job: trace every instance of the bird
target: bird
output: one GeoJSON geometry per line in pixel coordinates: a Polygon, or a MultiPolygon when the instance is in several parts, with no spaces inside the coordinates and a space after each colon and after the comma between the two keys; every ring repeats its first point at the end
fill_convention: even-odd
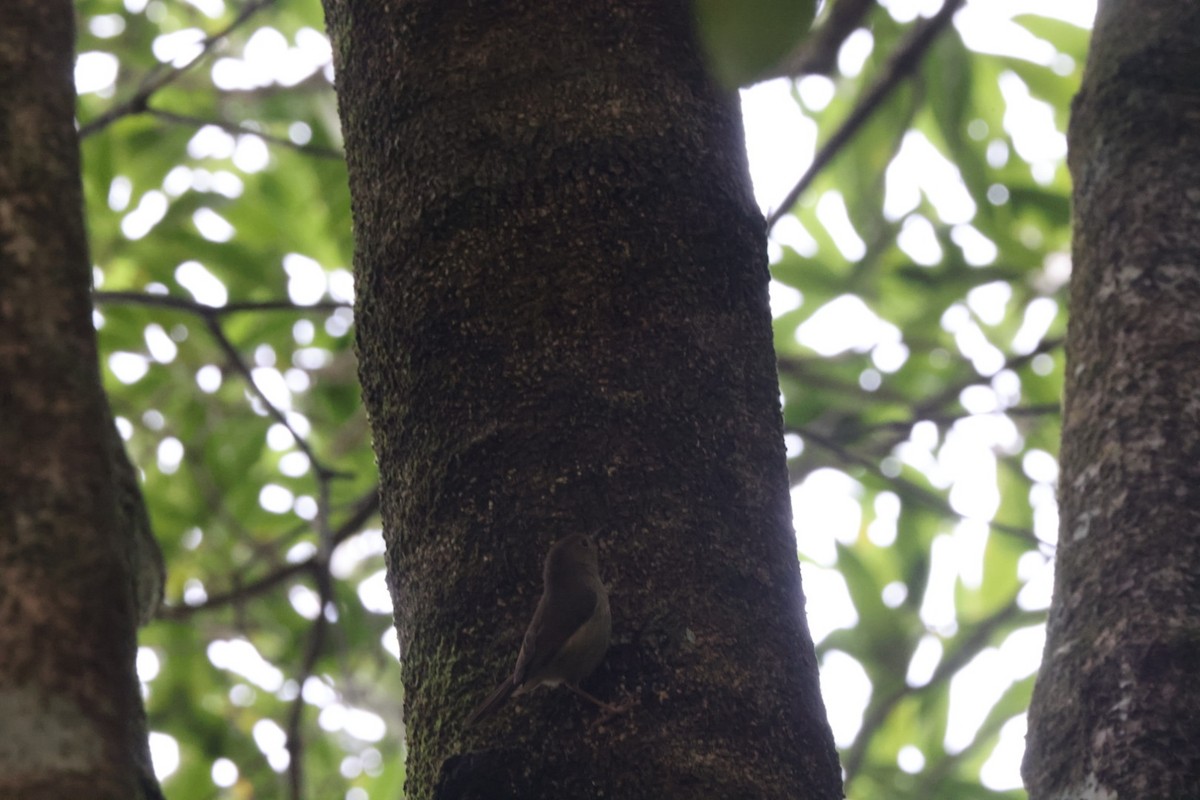
{"type": "Polygon", "coordinates": [[[596,543],[587,534],[572,534],[557,541],[548,552],[543,569],[543,592],[527,630],[513,671],[467,718],[466,725],[470,726],[502,705],[511,695],[528,693],[540,686],[565,685],[575,693],[605,710],[606,717],[625,709],[605,703],[579,687],[578,683],[591,674],[604,658],[611,639],[611,614],[607,591],[600,579],[596,543]]]}

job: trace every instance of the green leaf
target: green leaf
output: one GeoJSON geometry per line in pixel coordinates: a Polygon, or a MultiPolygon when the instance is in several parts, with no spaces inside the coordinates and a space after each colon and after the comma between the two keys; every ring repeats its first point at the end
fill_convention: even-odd
{"type": "Polygon", "coordinates": [[[694,0],[695,23],[699,38],[707,53],[712,73],[726,86],[732,88],[752,82],[774,66],[801,41],[812,22],[815,9],[815,0],[694,0]]]}
{"type": "Polygon", "coordinates": [[[1013,17],[1013,21],[1025,28],[1036,36],[1055,46],[1059,51],[1072,57],[1081,64],[1087,53],[1090,40],[1090,31],[1061,20],[1034,14],[1020,14],[1013,17]]]}

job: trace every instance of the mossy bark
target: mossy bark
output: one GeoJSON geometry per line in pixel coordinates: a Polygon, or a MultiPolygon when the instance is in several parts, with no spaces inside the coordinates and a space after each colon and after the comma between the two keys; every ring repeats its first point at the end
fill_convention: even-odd
{"type": "Polygon", "coordinates": [[[73,5],[63,0],[12,0],[5,4],[0,25],[0,797],[33,800],[85,797],[99,800],[160,797],[150,766],[142,704],[135,670],[137,601],[134,530],[125,515],[143,513],[136,487],[121,490],[111,417],[101,387],[89,294],[91,278],[84,231],[78,144],[74,126],[73,5]]]}
{"type": "Polygon", "coordinates": [[[1060,527],[1055,587],[1044,660],[1030,711],[1024,775],[1032,800],[1068,798],[1185,798],[1200,793],[1200,457],[1200,53],[1200,4],[1157,1],[1112,0],[1101,4],[1083,84],[1072,113],[1069,162],[1075,184],[1075,224],[1061,468],[1060,527]]]}
{"type": "Polygon", "coordinates": [[[397,3],[327,0],[356,225],[357,320],[361,378],[379,460],[388,570],[402,649],[411,797],[840,798],[840,772],[818,687],[816,662],[805,620],[789,500],[768,301],[764,223],[750,192],[737,98],[712,84],[691,37],[689,3],[600,0],[554,3],[413,0],[397,3]],[[551,542],[573,531],[595,535],[612,598],[615,643],[588,689],[607,699],[636,698],[632,711],[595,726],[597,711],[566,692],[540,691],[464,731],[463,718],[511,668],[540,589],[540,564],[551,542]]]}

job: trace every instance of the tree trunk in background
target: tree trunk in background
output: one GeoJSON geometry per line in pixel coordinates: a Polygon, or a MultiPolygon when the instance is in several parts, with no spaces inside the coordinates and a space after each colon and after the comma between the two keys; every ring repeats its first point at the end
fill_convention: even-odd
{"type": "Polygon", "coordinates": [[[1200,47],[1200,4],[1157,0],[1110,0],[1100,6],[1085,78],[1071,122],[1069,160],[1075,183],[1075,235],[1061,473],[1061,527],[1054,598],[1043,665],[1030,712],[1025,777],[1032,798],[1186,798],[1200,793],[1200,460],[1200,47]]]}
{"type": "Polygon", "coordinates": [[[805,622],[788,492],[768,303],[764,224],[751,196],[736,99],[711,85],[690,37],[689,3],[594,0],[562,3],[326,0],[355,211],[360,368],[382,476],[382,510],[405,679],[410,798],[840,798],[839,768],[819,693],[813,646],[805,622]],[[552,541],[577,530],[596,535],[614,612],[614,644],[588,688],[611,701],[631,693],[639,705],[604,725],[593,725],[598,711],[561,689],[519,698],[471,730],[461,726],[470,710],[510,671],[539,592],[541,560],[552,541]]]}
{"type": "Polygon", "coordinates": [[[139,495],[118,488],[128,464],[116,464],[112,421],[101,387],[89,294],[91,279],[83,222],[78,146],[74,125],[73,4],[64,0],[12,0],[5,4],[0,25],[0,797],[27,800],[74,798],[120,799],[160,797],[149,763],[144,714],[135,670],[136,641],[135,542],[126,514],[144,514],[139,495]]]}

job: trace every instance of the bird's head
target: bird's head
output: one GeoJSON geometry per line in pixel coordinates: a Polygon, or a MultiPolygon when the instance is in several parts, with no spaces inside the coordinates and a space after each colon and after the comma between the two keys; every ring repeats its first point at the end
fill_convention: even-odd
{"type": "Polygon", "coordinates": [[[551,575],[566,572],[585,571],[598,575],[598,561],[596,544],[590,536],[583,534],[573,534],[562,539],[555,543],[547,555],[543,576],[549,581],[551,575]]]}

